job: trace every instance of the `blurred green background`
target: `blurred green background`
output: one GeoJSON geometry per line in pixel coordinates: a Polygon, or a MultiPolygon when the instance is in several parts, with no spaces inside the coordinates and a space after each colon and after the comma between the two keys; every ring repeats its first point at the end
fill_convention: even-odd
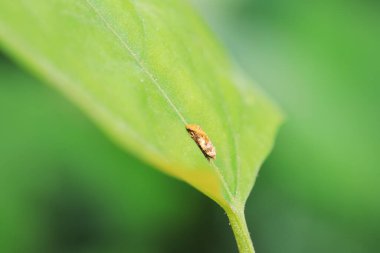
{"type": "MultiPolygon", "coordinates": [[[[282,0],[192,0],[196,7],[239,65],[282,106],[287,115],[287,121],[281,130],[274,150],[262,169],[247,205],[247,218],[257,253],[352,252],[380,252],[380,2],[371,0],[324,0],[318,1],[282,0]]],[[[116,147],[81,112],[55,91],[21,69],[3,53],[0,62],[0,252],[8,253],[61,252],[126,252],[139,253],[160,252],[238,252],[225,215],[216,204],[187,185],[164,175],[116,147]]]]}

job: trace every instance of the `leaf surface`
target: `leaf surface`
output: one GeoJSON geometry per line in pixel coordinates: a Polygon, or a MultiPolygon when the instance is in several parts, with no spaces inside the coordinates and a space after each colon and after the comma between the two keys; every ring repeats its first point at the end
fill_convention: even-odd
{"type": "Polygon", "coordinates": [[[222,49],[190,6],[182,1],[166,0],[155,1],[151,0],[128,1],[114,0],[107,1],[89,0],[53,0],[48,2],[40,0],[5,0],[0,5],[0,37],[1,45],[30,69],[56,87],[80,107],[121,146],[165,172],[187,182],[213,199],[226,209],[239,205],[243,207],[253,185],[260,166],[272,147],[276,130],[282,119],[280,111],[259,90],[251,85],[229,60],[222,49]],[[208,162],[185,130],[185,124],[199,124],[207,134],[216,148],[217,156],[215,161],[208,162]]]}

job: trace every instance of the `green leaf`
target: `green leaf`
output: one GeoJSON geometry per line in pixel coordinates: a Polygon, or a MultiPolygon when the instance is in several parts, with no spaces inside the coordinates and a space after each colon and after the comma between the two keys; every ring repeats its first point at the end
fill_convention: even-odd
{"type": "MultiPolygon", "coordinates": [[[[222,49],[190,6],[182,1],[166,0],[123,1],[119,0],[102,1],[98,0],[53,0],[48,2],[40,0],[21,1],[16,0],[0,3],[0,35],[1,45],[30,69],[48,81],[79,106],[120,145],[169,174],[187,182],[214,200],[225,209],[230,218],[236,235],[238,230],[247,235],[243,213],[244,205],[253,185],[260,166],[272,147],[276,130],[282,119],[279,110],[259,91],[252,86],[228,59],[222,49]],[[208,162],[185,130],[185,124],[199,124],[210,138],[217,151],[216,161],[208,162]],[[238,222],[234,225],[235,217],[238,222]]],[[[239,247],[242,252],[252,252],[241,243],[237,235],[239,247]]]]}

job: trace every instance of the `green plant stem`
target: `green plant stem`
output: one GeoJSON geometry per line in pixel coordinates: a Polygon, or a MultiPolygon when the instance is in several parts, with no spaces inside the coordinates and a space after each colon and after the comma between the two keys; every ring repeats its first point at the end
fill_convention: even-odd
{"type": "Polygon", "coordinates": [[[240,253],[255,253],[250,235],[247,226],[244,213],[244,208],[240,208],[238,209],[227,209],[226,212],[230,222],[238,247],[240,253]]]}

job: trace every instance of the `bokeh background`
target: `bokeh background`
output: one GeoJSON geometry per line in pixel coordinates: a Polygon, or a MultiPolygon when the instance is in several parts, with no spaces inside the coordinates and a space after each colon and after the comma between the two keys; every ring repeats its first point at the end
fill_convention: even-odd
{"type": "MultiPolygon", "coordinates": [[[[380,252],[380,2],[372,0],[327,0],[313,1],[291,0],[191,0],[236,63],[275,99],[287,113],[287,121],[280,131],[275,148],[263,167],[247,205],[247,218],[257,253],[380,252]]],[[[165,253],[190,252],[238,252],[225,214],[216,204],[187,185],[164,175],[117,147],[78,110],[59,94],[22,69],[3,52],[0,57],[0,253],[97,252],[165,253]]]]}

